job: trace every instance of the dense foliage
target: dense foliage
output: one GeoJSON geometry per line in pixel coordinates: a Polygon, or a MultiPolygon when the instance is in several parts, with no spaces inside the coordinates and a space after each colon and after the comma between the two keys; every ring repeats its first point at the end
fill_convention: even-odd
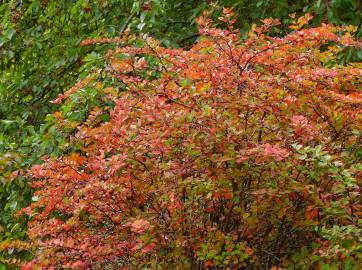
{"type": "MultiPolygon", "coordinates": [[[[22,238],[26,235],[23,229],[25,220],[14,219],[13,213],[31,201],[31,190],[22,176],[11,180],[11,172],[16,169],[27,168],[45,154],[58,155],[67,147],[68,141],[63,131],[54,128],[54,119],[46,115],[55,111],[57,106],[48,102],[68,88],[79,78],[88,73],[88,65],[94,67],[107,46],[98,45],[85,47],[79,46],[79,42],[85,38],[103,36],[111,37],[121,34],[128,26],[134,31],[149,32],[152,28],[152,34],[162,38],[165,44],[176,46],[175,37],[182,39],[188,32],[194,18],[205,5],[196,9],[190,1],[154,1],[152,7],[146,5],[146,1],[117,0],[99,1],[78,0],[74,1],[0,1],[0,172],[0,241],[22,238]],[[181,23],[174,23],[173,17],[165,17],[177,13],[181,23]],[[169,34],[163,33],[166,28],[169,34]],[[156,17],[163,19],[156,21],[156,17]]],[[[73,111],[73,120],[81,121],[87,115],[89,104],[85,104],[77,112],[73,111]]],[[[10,257],[16,254],[11,251],[4,254],[0,250],[0,269],[2,266],[3,256],[10,257]]],[[[185,39],[185,44],[190,40],[185,39]]]]}
{"type": "MultiPolygon", "coordinates": [[[[33,128],[44,122],[44,116],[56,108],[47,102],[70,86],[82,72],[81,66],[87,54],[94,51],[89,57],[96,57],[95,52],[103,50],[101,46],[82,48],[77,45],[84,38],[103,36],[113,37],[129,27],[134,31],[147,33],[161,41],[163,45],[176,47],[189,45],[198,36],[194,19],[206,8],[210,16],[218,17],[222,6],[233,6],[237,15],[237,27],[245,32],[254,23],[266,17],[279,17],[285,26],[290,22],[289,14],[295,12],[299,15],[304,12],[312,12],[316,14],[312,26],[328,21],[335,24],[344,24],[361,25],[361,2],[353,0],[341,0],[328,3],[321,1],[293,1],[292,6],[286,0],[234,1],[230,0],[218,1],[158,1],[103,0],[95,1],[81,0],[45,1],[35,0],[33,1],[7,1],[0,5],[1,19],[0,49],[1,54],[0,99],[1,103],[0,116],[2,121],[1,134],[14,136],[2,139],[8,144],[15,142],[20,145],[33,128]]],[[[355,52],[354,56],[351,51],[344,56],[348,62],[352,57],[361,58],[362,51],[355,52]]],[[[287,27],[276,28],[276,33],[283,34],[287,27]]],[[[361,36],[361,28],[356,35],[361,36]]]]}
{"type": "MultiPolygon", "coordinates": [[[[299,0],[295,1],[279,0],[238,1],[230,0],[211,1],[205,0],[192,1],[178,0],[96,0],[63,0],[59,1],[27,0],[0,1],[0,189],[0,270],[5,266],[1,263],[10,258],[30,258],[32,253],[11,249],[2,250],[2,246],[7,246],[9,240],[26,238],[25,228],[27,217],[15,218],[14,213],[31,202],[32,190],[28,184],[28,180],[21,174],[14,178],[11,171],[24,169],[39,161],[41,156],[48,155],[54,157],[79,150],[79,146],[68,139],[74,132],[74,128],[84,121],[89,113],[97,106],[105,110],[107,106],[112,107],[112,102],[98,98],[98,89],[89,89],[80,99],[77,95],[72,106],[69,102],[61,108],[63,124],[59,126],[59,114],[47,115],[59,109],[59,105],[48,102],[91,72],[97,73],[97,80],[107,82],[107,74],[98,75],[97,69],[103,65],[103,56],[108,49],[119,45],[101,42],[94,42],[88,46],[78,46],[82,39],[104,37],[110,38],[120,35],[128,28],[135,33],[146,33],[158,39],[163,46],[189,48],[199,36],[195,21],[204,9],[211,18],[219,18],[223,6],[233,6],[237,18],[235,26],[244,38],[254,22],[259,24],[260,19],[272,16],[280,19],[281,24],[273,28],[272,36],[281,36],[293,30],[287,27],[293,19],[288,14],[295,12],[297,17],[305,12],[312,12],[315,16],[308,24],[314,26],[328,21],[336,25],[345,24],[361,25],[362,14],[360,1],[352,0],[323,1],[317,0],[299,0]]],[[[334,55],[336,59],[331,65],[353,61],[361,61],[362,51],[349,47],[334,55]]],[[[354,36],[361,37],[361,26],[354,32],[354,36]]],[[[215,23],[218,27],[227,27],[226,23],[222,21],[215,23]]],[[[106,121],[110,117],[103,113],[100,121],[106,121]]]]}
{"type": "MultiPolygon", "coordinates": [[[[127,35],[122,38],[85,40],[82,44],[113,43],[119,45],[108,52],[105,68],[95,70],[52,102],[63,103],[61,110],[54,115],[60,129],[69,126],[68,113],[92,97],[94,105],[87,120],[73,128],[72,142],[78,150],[58,158],[44,157],[43,165],[35,165],[28,174],[34,179],[35,192],[32,204],[21,212],[29,215],[29,235],[35,258],[23,269],[267,269],[281,267],[293,269],[358,269],[361,256],[361,204],[359,195],[361,191],[361,104],[362,64],[338,65],[336,57],[345,47],[361,47],[352,37],[356,27],[337,27],[327,24],[315,28],[300,30],[312,18],[308,15],[295,20],[291,28],[295,30],[284,37],[273,37],[268,34],[278,20],[267,19],[262,26],[253,26],[246,40],[240,39],[239,31],[232,28],[234,22],[231,11],[226,9],[221,21],[230,26],[225,30],[212,28],[209,20],[203,16],[199,21],[201,38],[190,50],[164,48],[155,40],[147,36],[137,39],[127,35]]],[[[28,244],[14,242],[9,247],[20,249],[28,244]]]]}

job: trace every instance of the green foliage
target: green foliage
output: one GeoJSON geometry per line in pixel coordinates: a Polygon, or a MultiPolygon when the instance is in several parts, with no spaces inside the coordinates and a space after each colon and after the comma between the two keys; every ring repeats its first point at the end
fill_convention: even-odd
{"type": "MultiPolygon", "coordinates": [[[[1,84],[1,118],[14,122],[14,129],[24,130],[23,124],[37,126],[41,123],[45,115],[55,107],[49,101],[75,81],[79,75],[79,68],[85,55],[91,50],[78,46],[79,42],[86,37],[95,37],[99,35],[115,35],[120,23],[124,20],[127,14],[121,10],[130,10],[131,6],[127,5],[127,1],[102,1],[98,3],[91,1],[33,1],[17,4],[17,0],[2,5],[2,46],[1,51],[2,55],[1,66],[2,72],[0,80],[1,84]]],[[[22,141],[22,137],[18,135],[19,141],[22,141]]]]}
{"type": "MultiPolygon", "coordinates": [[[[44,116],[56,108],[48,102],[61,92],[67,89],[72,82],[79,76],[82,59],[92,50],[100,51],[103,46],[95,46],[91,48],[82,48],[77,45],[82,39],[100,36],[115,36],[122,29],[125,21],[132,30],[147,33],[157,38],[166,46],[183,46],[196,39],[197,31],[194,20],[205,8],[214,17],[218,17],[224,6],[233,6],[237,15],[238,21],[237,26],[244,31],[248,30],[252,23],[268,17],[280,18],[285,26],[291,22],[288,14],[295,12],[299,15],[304,12],[310,12],[316,15],[311,25],[316,25],[327,20],[336,24],[348,24],[361,25],[362,14],[360,1],[350,0],[331,1],[328,5],[323,1],[293,1],[292,6],[285,0],[234,1],[230,0],[218,1],[208,7],[207,1],[161,1],[157,0],[149,1],[100,1],[89,1],[85,0],[71,1],[67,0],[59,1],[10,1],[1,5],[0,10],[2,16],[0,41],[1,53],[0,99],[2,104],[0,111],[0,118],[4,121],[8,121],[0,132],[8,134],[9,130],[23,131],[28,125],[37,126],[42,123],[44,116]]],[[[345,55],[346,60],[362,57],[362,52],[349,51],[345,55]]],[[[277,31],[285,32],[287,28],[283,27],[277,31]]],[[[21,135],[16,135],[22,142],[21,135]]],[[[361,30],[357,35],[361,35],[361,30]]]]}
{"type": "MultiPolygon", "coordinates": [[[[67,146],[67,138],[53,126],[54,121],[51,117],[45,118],[48,113],[53,111],[57,107],[49,102],[54,97],[69,87],[84,71],[83,63],[96,52],[104,50],[103,45],[92,48],[79,47],[79,42],[86,37],[109,36],[116,35],[121,23],[127,18],[132,7],[132,1],[6,1],[0,5],[1,20],[0,31],[0,101],[1,105],[0,110],[0,182],[1,213],[0,222],[0,241],[24,238],[24,219],[15,219],[13,214],[31,201],[31,190],[26,179],[20,178],[13,180],[10,173],[15,170],[21,170],[38,161],[43,154],[59,155],[63,148],[67,146]]],[[[13,251],[9,253],[0,253],[0,260],[11,257],[17,253],[13,251]]],[[[28,254],[19,254],[24,257],[28,254]]]]}

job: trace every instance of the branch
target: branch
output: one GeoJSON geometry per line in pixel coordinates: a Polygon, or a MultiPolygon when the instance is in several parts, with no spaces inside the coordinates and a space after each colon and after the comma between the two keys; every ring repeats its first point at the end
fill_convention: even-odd
{"type": "MultiPolygon", "coordinates": [[[[137,13],[137,12],[138,11],[134,10],[127,19],[120,30],[118,34],[121,36],[124,32],[131,21],[137,13]]],[[[141,0],[139,4],[140,4],[140,8],[143,4],[144,0],[141,0]]]]}

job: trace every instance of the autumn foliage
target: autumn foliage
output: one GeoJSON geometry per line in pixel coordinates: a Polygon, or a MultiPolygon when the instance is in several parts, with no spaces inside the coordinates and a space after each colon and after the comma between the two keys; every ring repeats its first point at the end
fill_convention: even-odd
{"type": "MultiPolygon", "coordinates": [[[[361,181],[362,71],[360,63],[340,67],[335,61],[337,54],[347,46],[361,46],[352,36],[353,27],[338,27],[326,25],[310,29],[302,29],[309,16],[296,20],[292,32],[284,37],[276,37],[268,34],[277,21],[268,18],[261,27],[253,27],[246,38],[233,28],[232,13],[227,9],[222,19],[229,27],[225,30],[212,28],[208,18],[199,18],[200,40],[190,50],[162,48],[156,40],[147,37],[135,38],[128,36],[115,40],[118,46],[109,51],[104,69],[93,73],[55,101],[66,104],[85,87],[97,89],[99,98],[112,105],[93,108],[86,122],[79,124],[72,141],[81,150],[56,159],[44,157],[44,164],[34,166],[28,174],[33,178],[33,185],[36,190],[32,204],[21,212],[30,216],[29,235],[35,253],[33,261],[23,265],[23,269],[268,269],[282,267],[293,269],[317,269],[328,266],[343,269],[357,269],[361,253],[361,245],[358,240],[361,233],[361,181]]],[[[65,118],[58,112],[59,126],[64,125],[65,118]]],[[[99,43],[103,40],[87,40],[84,44],[99,43]]]]}

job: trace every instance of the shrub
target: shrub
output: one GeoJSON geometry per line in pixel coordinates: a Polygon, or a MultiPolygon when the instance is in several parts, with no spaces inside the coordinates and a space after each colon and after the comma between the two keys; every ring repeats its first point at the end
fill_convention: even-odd
{"type": "MultiPolygon", "coordinates": [[[[78,126],[72,142],[80,147],[78,151],[57,159],[44,157],[44,164],[34,166],[29,173],[36,191],[31,205],[21,212],[30,215],[29,236],[32,244],[36,246],[34,259],[22,267],[26,269],[273,269],[280,267],[295,269],[357,269],[361,253],[360,237],[361,207],[359,194],[361,190],[361,65],[357,63],[346,66],[337,65],[335,57],[345,46],[361,46],[351,36],[354,27],[336,27],[325,24],[316,28],[300,30],[310,16],[301,17],[292,28],[296,30],[282,38],[269,36],[268,31],[279,22],[268,18],[261,27],[253,27],[246,39],[241,39],[233,26],[232,12],[226,9],[222,19],[229,24],[228,31],[212,28],[207,17],[199,19],[201,39],[190,50],[162,48],[156,40],[146,37],[134,41],[132,46],[121,46],[108,52],[104,70],[98,70],[56,99],[57,103],[64,102],[68,109],[87,96],[87,91],[95,91],[98,98],[109,105],[94,108],[87,121],[78,126]]],[[[109,42],[131,42],[131,36],[114,40],[87,40],[83,44],[109,42]]],[[[65,126],[64,115],[58,111],[59,126],[65,126]]]]}

